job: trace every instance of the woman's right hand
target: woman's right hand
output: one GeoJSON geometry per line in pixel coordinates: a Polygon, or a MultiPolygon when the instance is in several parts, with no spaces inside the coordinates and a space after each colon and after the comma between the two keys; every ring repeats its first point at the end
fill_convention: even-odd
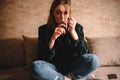
{"type": "Polygon", "coordinates": [[[65,27],[65,24],[59,24],[55,29],[53,34],[51,38],[53,40],[55,40],[62,35],[66,33],[65,29],[64,25],[65,27]],[[64,28],[63,29],[63,27],[64,27],[64,28]]]}
{"type": "Polygon", "coordinates": [[[59,24],[55,29],[53,34],[49,43],[49,48],[52,49],[54,45],[56,39],[63,34],[67,33],[66,32],[64,28],[61,26],[65,26],[65,24],[59,24]]]}

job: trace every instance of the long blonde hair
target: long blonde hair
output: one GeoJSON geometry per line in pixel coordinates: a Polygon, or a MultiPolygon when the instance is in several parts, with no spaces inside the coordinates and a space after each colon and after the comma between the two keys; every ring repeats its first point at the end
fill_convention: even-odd
{"type": "MultiPolygon", "coordinates": [[[[54,0],[50,8],[50,11],[47,23],[49,27],[55,27],[56,23],[55,19],[53,13],[54,15],[54,11],[57,6],[61,4],[66,4],[70,6],[71,6],[71,1],[72,0],[54,0]]],[[[71,13],[71,7],[70,8],[70,15],[71,13]]]]}

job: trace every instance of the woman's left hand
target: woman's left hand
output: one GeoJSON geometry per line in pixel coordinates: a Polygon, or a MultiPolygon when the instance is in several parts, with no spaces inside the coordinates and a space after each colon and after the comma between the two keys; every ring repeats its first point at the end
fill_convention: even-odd
{"type": "Polygon", "coordinates": [[[76,24],[76,20],[73,18],[68,18],[68,27],[69,25],[68,29],[69,33],[71,33],[75,31],[76,24]]]}
{"type": "Polygon", "coordinates": [[[73,39],[74,40],[78,40],[79,39],[75,29],[76,25],[76,20],[73,18],[68,18],[68,31],[71,35],[73,39]]]}

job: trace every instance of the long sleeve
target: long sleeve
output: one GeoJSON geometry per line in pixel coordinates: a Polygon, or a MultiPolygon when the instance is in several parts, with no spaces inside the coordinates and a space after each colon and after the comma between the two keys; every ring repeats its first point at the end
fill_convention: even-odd
{"type": "Polygon", "coordinates": [[[50,36],[50,32],[48,28],[46,26],[48,25],[44,25],[44,26],[39,27],[39,31],[37,32],[39,32],[38,36],[39,34],[38,39],[39,43],[38,41],[39,45],[38,43],[39,50],[39,54],[38,54],[40,59],[48,61],[50,60],[52,54],[53,54],[51,49],[50,51],[49,44],[50,36]]]}
{"type": "Polygon", "coordinates": [[[75,52],[76,52],[81,55],[82,54],[88,53],[88,47],[84,39],[83,27],[79,24],[77,23],[76,27],[76,31],[78,35],[79,39],[75,41],[73,41],[73,45],[75,52]]]}

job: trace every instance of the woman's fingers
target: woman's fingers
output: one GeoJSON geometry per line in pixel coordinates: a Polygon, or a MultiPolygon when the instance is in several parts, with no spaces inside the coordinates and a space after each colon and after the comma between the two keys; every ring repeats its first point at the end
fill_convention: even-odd
{"type": "Polygon", "coordinates": [[[68,22],[69,26],[68,30],[70,31],[75,29],[76,24],[76,20],[73,18],[68,18],[68,22]]]}
{"type": "Polygon", "coordinates": [[[57,27],[56,30],[57,32],[61,34],[61,35],[66,33],[65,29],[62,27],[57,27]]]}
{"type": "Polygon", "coordinates": [[[73,28],[76,24],[76,20],[73,18],[68,18],[69,20],[68,21],[69,25],[73,25],[73,28]]]}
{"type": "Polygon", "coordinates": [[[55,39],[56,39],[61,35],[66,33],[65,29],[62,27],[56,27],[53,35],[54,35],[55,39]]]}

